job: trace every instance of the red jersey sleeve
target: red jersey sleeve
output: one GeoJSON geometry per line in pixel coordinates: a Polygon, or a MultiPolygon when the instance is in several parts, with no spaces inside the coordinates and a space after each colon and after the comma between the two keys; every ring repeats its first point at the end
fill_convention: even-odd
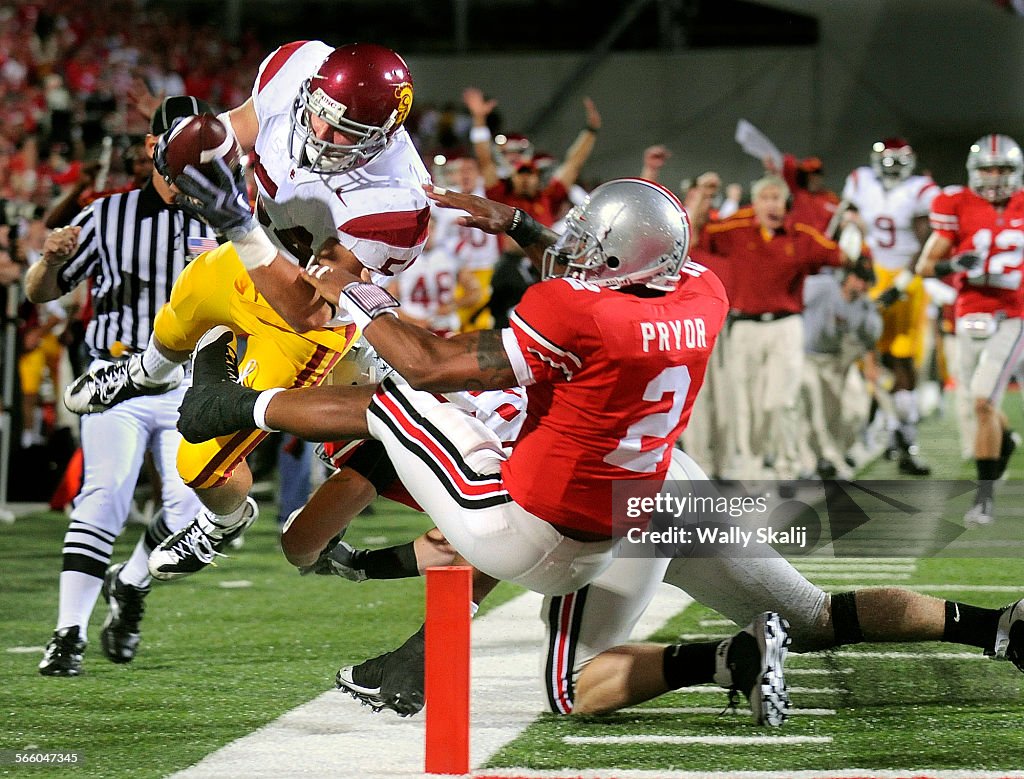
{"type": "Polygon", "coordinates": [[[937,195],[932,202],[929,222],[932,230],[955,245],[957,243],[960,226],[955,194],[944,191],[937,195]]]}
{"type": "MultiPolygon", "coordinates": [[[[526,386],[537,383],[554,383],[571,381],[584,365],[579,346],[579,317],[564,317],[568,299],[573,295],[592,294],[581,283],[577,291],[568,280],[556,280],[530,286],[510,315],[510,326],[503,334],[503,342],[518,379],[526,386]]],[[[579,302],[572,303],[574,310],[579,311],[579,302]]]]}

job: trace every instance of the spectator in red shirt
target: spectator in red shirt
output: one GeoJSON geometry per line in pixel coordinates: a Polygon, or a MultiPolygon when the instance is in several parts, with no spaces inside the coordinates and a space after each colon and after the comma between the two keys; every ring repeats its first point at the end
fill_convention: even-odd
{"type": "Polygon", "coordinates": [[[484,179],[486,197],[522,210],[545,226],[550,227],[561,213],[561,208],[568,198],[568,191],[576,182],[583,165],[592,151],[601,123],[601,117],[590,98],[584,100],[587,116],[586,125],[569,148],[561,165],[554,171],[548,184],[542,187],[539,172],[533,161],[519,160],[510,179],[500,179],[492,152],[491,134],[486,120],[497,105],[497,100],[486,100],[480,90],[471,87],[464,90],[463,98],[474,122],[470,137],[484,179]]]}
{"type": "Polygon", "coordinates": [[[795,220],[811,226],[822,233],[827,233],[831,221],[836,212],[840,197],[825,187],[823,162],[817,157],[809,157],[798,160],[793,154],[785,154],[781,173],[769,159],[765,161],[766,172],[782,176],[789,188],[792,199],[790,214],[795,220]]]}

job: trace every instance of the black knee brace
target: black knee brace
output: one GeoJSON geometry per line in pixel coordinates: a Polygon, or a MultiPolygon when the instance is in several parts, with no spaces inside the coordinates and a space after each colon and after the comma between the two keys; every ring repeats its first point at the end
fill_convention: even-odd
{"type": "Polygon", "coordinates": [[[855,591],[831,594],[831,617],[836,645],[853,644],[863,642],[864,638],[858,619],[855,600],[855,591]]]}

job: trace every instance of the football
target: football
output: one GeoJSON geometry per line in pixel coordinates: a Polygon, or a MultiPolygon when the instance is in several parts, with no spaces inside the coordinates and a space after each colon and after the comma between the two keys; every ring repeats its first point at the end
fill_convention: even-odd
{"type": "Polygon", "coordinates": [[[230,168],[235,168],[239,159],[239,151],[233,137],[221,121],[211,114],[202,114],[185,118],[172,127],[167,138],[165,156],[167,172],[172,179],[177,178],[188,165],[194,165],[203,175],[210,176],[213,172],[212,162],[219,158],[224,160],[230,168]]]}

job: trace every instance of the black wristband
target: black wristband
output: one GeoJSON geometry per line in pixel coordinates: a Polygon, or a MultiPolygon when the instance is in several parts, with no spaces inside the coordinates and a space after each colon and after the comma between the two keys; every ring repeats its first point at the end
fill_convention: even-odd
{"type": "Polygon", "coordinates": [[[952,274],[957,270],[952,262],[948,260],[943,260],[936,263],[933,272],[936,277],[943,277],[952,274]]]}
{"type": "Polygon", "coordinates": [[[592,126],[593,125],[587,125],[584,129],[596,135],[599,132],[600,128],[592,126]]]}
{"type": "Polygon", "coordinates": [[[539,240],[544,233],[545,228],[527,213],[517,208],[514,212],[510,227],[504,232],[524,249],[539,240]]]}

